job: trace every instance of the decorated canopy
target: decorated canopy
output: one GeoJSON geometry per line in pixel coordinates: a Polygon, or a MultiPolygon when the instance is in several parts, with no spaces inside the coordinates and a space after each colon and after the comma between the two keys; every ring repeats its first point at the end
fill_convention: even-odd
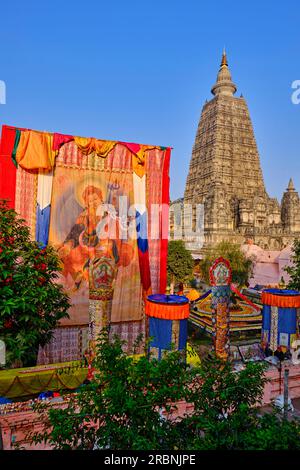
{"type": "Polygon", "coordinates": [[[187,297],[178,295],[158,295],[149,295],[146,302],[146,313],[149,318],[149,334],[151,338],[150,348],[150,353],[160,359],[165,351],[171,349],[172,345],[178,350],[185,350],[187,341],[187,321],[189,314],[189,300],[187,297]]]}
{"type": "Polygon", "coordinates": [[[178,320],[187,319],[189,315],[189,300],[186,296],[172,295],[157,294],[155,295],[149,295],[146,302],[146,314],[151,317],[159,318],[169,320],[178,320]]]}
{"type": "Polygon", "coordinates": [[[10,206],[14,208],[30,227],[32,238],[40,242],[41,248],[51,243],[59,252],[63,269],[60,278],[71,299],[70,319],[62,320],[63,324],[68,326],[89,325],[89,335],[93,339],[101,327],[110,324],[112,333],[118,333],[132,344],[139,333],[145,333],[145,322],[143,316],[143,300],[148,294],[165,292],[168,233],[169,176],[170,148],[96,139],[3,126],[0,149],[0,197],[8,199],[10,206]]]}
{"type": "Polygon", "coordinates": [[[296,338],[299,332],[298,330],[297,319],[300,306],[300,292],[295,290],[281,289],[265,289],[262,294],[263,312],[262,339],[263,346],[275,351],[280,347],[283,347],[289,349],[296,338]]]}

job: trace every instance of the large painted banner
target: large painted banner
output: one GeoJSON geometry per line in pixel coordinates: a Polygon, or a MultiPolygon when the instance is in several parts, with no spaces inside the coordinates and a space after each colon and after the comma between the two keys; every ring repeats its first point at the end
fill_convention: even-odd
{"type": "Polygon", "coordinates": [[[41,248],[50,243],[56,248],[62,261],[62,270],[59,280],[64,286],[71,300],[70,318],[62,321],[62,326],[88,326],[90,340],[94,340],[102,327],[108,325],[112,334],[117,333],[131,344],[141,332],[145,334],[144,299],[149,293],[164,293],[166,285],[166,267],[167,255],[170,148],[88,138],[3,126],[0,149],[0,197],[7,199],[29,226],[33,238],[40,242],[41,248]]]}

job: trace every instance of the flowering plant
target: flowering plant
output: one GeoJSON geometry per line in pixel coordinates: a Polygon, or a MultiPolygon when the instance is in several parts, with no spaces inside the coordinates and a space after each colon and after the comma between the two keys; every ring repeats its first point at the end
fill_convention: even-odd
{"type": "Polygon", "coordinates": [[[43,346],[49,342],[54,330],[61,318],[68,316],[67,311],[70,305],[68,298],[61,285],[56,282],[60,268],[60,260],[54,249],[50,245],[42,249],[38,242],[30,240],[30,231],[23,220],[19,218],[16,212],[8,207],[6,201],[0,201],[0,337],[6,344],[7,358],[7,365],[26,366],[35,365],[36,358],[39,346],[43,346]]]}

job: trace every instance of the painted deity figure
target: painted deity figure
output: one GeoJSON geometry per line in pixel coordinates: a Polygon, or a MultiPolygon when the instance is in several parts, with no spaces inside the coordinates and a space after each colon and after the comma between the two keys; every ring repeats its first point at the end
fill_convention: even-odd
{"type": "MultiPolygon", "coordinates": [[[[102,328],[110,323],[110,311],[116,277],[119,266],[128,266],[134,255],[134,250],[131,242],[124,241],[119,238],[119,221],[116,214],[113,221],[111,215],[104,211],[103,215],[99,209],[103,203],[102,189],[89,184],[84,190],[82,196],[85,206],[83,210],[78,216],[75,223],[59,249],[60,254],[64,267],[63,274],[66,278],[69,274],[73,282],[72,291],[78,291],[84,284],[88,283],[89,289],[90,336],[93,340],[102,328]]],[[[110,202],[116,203],[113,197],[110,202]]]]}
{"type": "MultiPolygon", "coordinates": [[[[73,290],[79,290],[84,280],[90,282],[92,273],[94,273],[98,280],[96,284],[98,283],[100,274],[99,269],[94,269],[92,264],[101,258],[105,258],[111,261],[112,265],[117,265],[120,261],[120,252],[126,251],[126,256],[121,261],[121,265],[128,265],[133,251],[128,247],[128,243],[123,243],[118,237],[118,230],[119,222],[115,219],[115,239],[108,236],[101,238],[99,232],[98,228],[104,217],[109,221],[109,217],[107,213],[99,215],[98,210],[103,202],[103,198],[101,189],[90,185],[83,190],[82,196],[85,206],[84,210],[79,214],[74,225],[58,250],[63,263],[64,269],[62,274],[66,277],[70,274],[74,283],[73,290]]],[[[111,281],[109,273],[110,270],[107,261],[101,269],[101,276],[103,280],[111,281]]]]}

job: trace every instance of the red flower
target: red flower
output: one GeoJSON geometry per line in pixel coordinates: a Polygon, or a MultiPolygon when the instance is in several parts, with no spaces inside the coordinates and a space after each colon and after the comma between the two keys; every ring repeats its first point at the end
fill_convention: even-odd
{"type": "Polygon", "coordinates": [[[12,320],[10,319],[6,320],[5,320],[4,324],[4,328],[8,329],[12,328],[13,324],[12,320]]]}
{"type": "Polygon", "coordinates": [[[12,279],[12,276],[9,276],[9,277],[5,279],[5,284],[7,284],[11,283],[12,279]]]}
{"type": "Polygon", "coordinates": [[[3,250],[0,246],[0,255],[3,251],[3,250]]]}
{"type": "Polygon", "coordinates": [[[46,279],[43,277],[38,277],[39,284],[42,285],[45,283],[46,279]]]}
{"type": "Polygon", "coordinates": [[[14,243],[15,239],[14,237],[13,237],[8,237],[7,241],[9,241],[7,242],[11,244],[14,243]]]}
{"type": "Polygon", "coordinates": [[[37,268],[35,269],[44,271],[47,269],[47,265],[45,263],[42,263],[38,264],[34,264],[34,268],[37,268]]]}

